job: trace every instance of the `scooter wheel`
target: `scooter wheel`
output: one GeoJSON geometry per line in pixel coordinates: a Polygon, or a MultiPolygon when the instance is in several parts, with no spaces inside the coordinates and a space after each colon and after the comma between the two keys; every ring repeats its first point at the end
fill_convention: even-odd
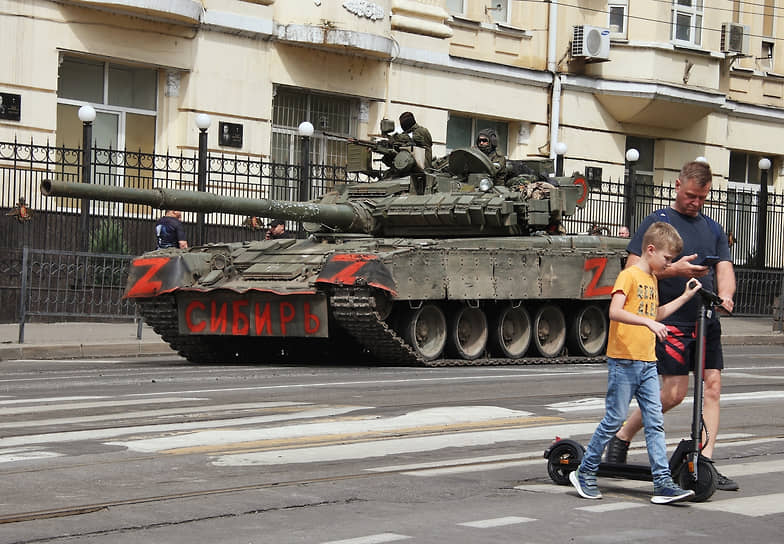
{"type": "Polygon", "coordinates": [[[686,463],[682,464],[674,478],[682,488],[696,491],[692,502],[703,502],[709,499],[715,493],[718,478],[718,474],[712,463],[701,458],[698,459],[698,479],[695,481],[689,472],[686,463]]]}
{"type": "Polygon", "coordinates": [[[569,474],[578,468],[583,456],[583,452],[582,448],[568,442],[562,442],[551,448],[548,458],[547,471],[553,482],[559,485],[570,485],[569,474]]]}

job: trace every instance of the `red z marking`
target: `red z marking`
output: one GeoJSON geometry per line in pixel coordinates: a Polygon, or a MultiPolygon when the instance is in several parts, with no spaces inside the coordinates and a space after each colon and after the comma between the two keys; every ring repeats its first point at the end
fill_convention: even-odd
{"type": "Polygon", "coordinates": [[[606,267],[607,261],[607,257],[595,257],[597,258],[586,259],[584,266],[584,270],[589,270],[596,269],[592,279],[589,283],[584,292],[584,297],[590,297],[607,295],[611,294],[612,286],[608,285],[597,288],[597,284],[601,278],[606,267]]]}
{"type": "Polygon", "coordinates": [[[150,266],[149,270],[139,279],[127,293],[126,297],[145,297],[157,294],[162,285],[162,281],[151,281],[151,278],[165,265],[169,262],[169,258],[156,257],[156,258],[137,259],[132,262],[132,266],[150,266]]]}
{"type": "Polygon", "coordinates": [[[588,184],[585,178],[581,177],[577,177],[573,182],[574,185],[582,186],[582,193],[580,197],[577,201],[577,204],[583,204],[585,201],[588,194],[588,184]]]}

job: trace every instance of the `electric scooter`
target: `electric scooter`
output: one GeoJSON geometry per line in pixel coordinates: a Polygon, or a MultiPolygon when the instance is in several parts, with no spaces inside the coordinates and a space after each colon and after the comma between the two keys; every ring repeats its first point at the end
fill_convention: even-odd
{"type": "MultiPolygon", "coordinates": [[[[690,439],[682,439],[670,458],[669,465],[673,479],[683,488],[696,491],[692,501],[701,502],[708,500],[715,493],[718,476],[712,461],[700,454],[702,448],[701,439],[704,423],[702,415],[703,403],[703,384],[706,326],[716,308],[722,304],[722,300],[716,294],[701,288],[698,292],[700,299],[698,318],[696,325],[696,354],[694,374],[693,394],[694,398],[690,439]]],[[[578,468],[585,452],[584,446],[573,440],[557,437],[544,453],[544,457],[547,461],[548,474],[555,484],[570,485],[569,473],[578,468]]],[[[599,465],[597,476],[620,478],[647,481],[652,481],[650,465],[605,462],[599,465]]]]}

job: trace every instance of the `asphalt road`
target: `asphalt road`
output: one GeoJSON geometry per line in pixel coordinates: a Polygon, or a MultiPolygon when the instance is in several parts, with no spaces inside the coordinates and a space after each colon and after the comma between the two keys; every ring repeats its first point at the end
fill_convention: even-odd
{"type": "MultiPolygon", "coordinates": [[[[603,501],[581,500],[570,487],[553,485],[541,454],[556,435],[587,442],[601,416],[606,375],[603,365],[417,369],[338,366],[235,366],[191,365],[178,358],[28,361],[0,362],[0,543],[307,543],[317,544],[559,542],[591,543],[688,541],[780,543],[784,534],[784,359],[780,346],[732,346],[727,348],[720,443],[715,456],[719,470],[741,483],[740,492],[718,492],[707,502],[662,507],[650,504],[651,483],[602,479],[603,501]]],[[[686,403],[665,417],[668,443],[688,436],[691,407],[686,403]]],[[[634,443],[630,459],[645,463],[644,443],[634,443]]]]}

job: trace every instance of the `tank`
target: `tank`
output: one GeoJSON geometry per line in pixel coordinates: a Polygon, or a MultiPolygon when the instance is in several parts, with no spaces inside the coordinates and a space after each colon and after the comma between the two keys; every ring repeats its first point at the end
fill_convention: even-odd
{"type": "Polygon", "coordinates": [[[192,362],[234,362],[327,361],[426,366],[592,362],[602,360],[608,331],[607,311],[611,289],[625,256],[625,240],[608,237],[564,234],[560,220],[584,206],[590,191],[581,175],[557,178],[544,175],[548,168],[518,163],[501,183],[490,176],[494,169],[484,154],[474,148],[456,150],[427,170],[421,166],[416,149],[356,140],[350,152],[355,164],[379,180],[342,184],[316,201],[300,202],[225,197],[190,191],[120,188],[49,180],[42,183],[43,194],[150,205],[160,209],[229,213],[303,222],[307,238],[207,244],[186,249],[163,249],[144,253],[132,262],[125,296],[134,299],[144,320],[175,350],[192,362]],[[383,153],[387,169],[371,169],[367,151],[383,153]]]}

